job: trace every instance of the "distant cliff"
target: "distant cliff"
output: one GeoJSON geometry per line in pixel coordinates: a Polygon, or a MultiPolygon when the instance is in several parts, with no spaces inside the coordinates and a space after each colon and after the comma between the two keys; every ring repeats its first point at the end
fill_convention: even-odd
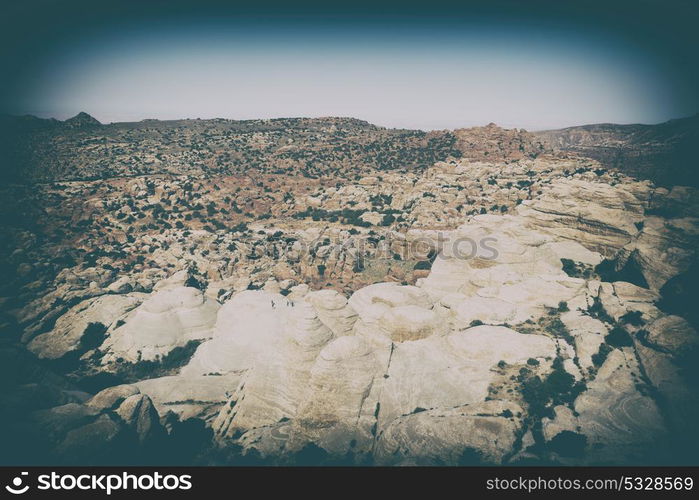
{"type": "Polygon", "coordinates": [[[699,114],[691,117],[673,120],[655,125],[647,125],[633,124],[629,125],[601,124],[588,125],[538,132],[533,134],[552,147],[562,151],[573,152],[596,159],[609,168],[616,168],[627,174],[641,178],[650,179],[660,185],[673,185],[678,184],[699,186],[699,171],[696,164],[696,147],[699,142],[699,114]]]}

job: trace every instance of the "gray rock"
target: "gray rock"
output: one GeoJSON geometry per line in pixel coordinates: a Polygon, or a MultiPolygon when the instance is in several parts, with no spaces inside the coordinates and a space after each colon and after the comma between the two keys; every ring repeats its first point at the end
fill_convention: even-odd
{"type": "Polygon", "coordinates": [[[134,385],[128,385],[113,386],[103,390],[90,399],[86,404],[89,407],[99,411],[115,409],[125,400],[131,396],[136,395],[140,393],[139,388],[134,385]]]}

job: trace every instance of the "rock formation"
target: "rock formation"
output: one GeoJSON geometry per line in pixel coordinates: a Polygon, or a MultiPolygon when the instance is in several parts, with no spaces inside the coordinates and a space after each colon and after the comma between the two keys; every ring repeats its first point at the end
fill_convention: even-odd
{"type": "Polygon", "coordinates": [[[311,451],[328,463],[396,465],[556,463],[570,464],[686,463],[697,443],[696,355],[699,339],[687,295],[695,267],[699,228],[697,193],[692,187],[663,188],[604,168],[592,159],[552,153],[529,132],[488,127],[440,133],[394,132],[347,119],[291,120],[280,122],[150,123],[96,126],[72,129],[55,123],[32,129],[33,139],[64,134],[72,145],[80,180],[61,174],[63,166],[42,173],[59,182],[8,192],[0,201],[16,205],[19,223],[6,231],[13,248],[3,248],[11,278],[2,288],[1,346],[3,429],[26,437],[60,463],[104,463],[150,448],[202,463],[298,463],[311,451]],[[144,177],[135,165],[112,161],[105,179],[91,180],[93,151],[79,146],[86,137],[110,133],[127,144],[114,157],[142,155],[144,177]],[[142,149],[152,134],[171,134],[181,141],[202,140],[212,131],[224,131],[200,157],[185,147],[142,149]],[[213,147],[236,142],[240,158],[221,160],[225,172],[217,170],[213,147]],[[399,166],[399,142],[411,151],[433,148],[414,157],[417,167],[399,166]],[[297,154],[308,149],[328,163],[304,167],[297,154]],[[364,167],[342,171],[350,151],[362,152],[364,167]],[[241,170],[245,157],[266,164],[251,175],[241,170]],[[329,152],[341,138],[349,150],[329,152]],[[174,169],[164,175],[161,163],[174,169]]]}

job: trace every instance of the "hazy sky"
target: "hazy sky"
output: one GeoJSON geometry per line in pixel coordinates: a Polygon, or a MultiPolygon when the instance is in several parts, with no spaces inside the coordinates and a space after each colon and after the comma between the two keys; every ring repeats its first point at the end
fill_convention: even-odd
{"type": "Polygon", "coordinates": [[[506,15],[480,10],[471,16],[467,10],[452,19],[441,10],[439,16],[350,16],[308,16],[285,12],[270,17],[257,12],[217,17],[214,11],[191,8],[155,16],[150,11],[142,15],[114,17],[113,22],[94,23],[53,39],[50,48],[26,49],[14,89],[6,89],[11,98],[5,105],[8,111],[63,119],[85,110],[103,122],[159,119],[220,117],[238,119],[302,116],[353,116],[384,126],[429,129],[454,128],[495,122],[503,126],[540,129],[599,122],[652,123],[696,113],[697,100],[691,79],[677,70],[678,61],[664,57],[663,46],[640,43],[629,28],[603,29],[566,11],[544,22],[515,10],[506,15]]]}

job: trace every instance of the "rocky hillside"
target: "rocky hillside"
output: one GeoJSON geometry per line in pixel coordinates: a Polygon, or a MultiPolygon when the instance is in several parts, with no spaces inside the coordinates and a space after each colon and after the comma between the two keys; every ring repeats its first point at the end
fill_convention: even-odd
{"type": "Polygon", "coordinates": [[[608,168],[616,168],[630,175],[651,180],[662,185],[669,186],[680,184],[699,186],[699,171],[696,167],[695,153],[696,145],[699,141],[699,114],[688,118],[672,120],[656,125],[630,125],[600,124],[580,126],[534,133],[534,135],[551,147],[564,151],[574,152],[599,161],[608,168]]]}
{"type": "Polygon", "coordinates": [[[534,158],[546,151],[539,141],[523,131],[514,130],[506,131],[493,125],[482,128],[429,132],[383,128],[352,118],[299,118],[239,121],[218,119],[212,120],[145,121],[102,125],[85,112],[63,122],[32,117],[3,117],[0,121],[0,139],[3,143],[5,178],[14,182],[37,182],[97,179],[159,174],[188,175],[241,175],[252,172],[297,175],[309,178],[357,175],[374,170],[422,171],[437,161],[463,157],[475,159],[534,158]]]}
{"type": "Polygon", "coordinates": [[[356,120],[194,121],[101,125],[81,115],[70,123],[23,118],[24,137],[61,158],[46,162],[49,182],[41,182],[38,167],[21,167],[22,183],[0,186],[0,258],[4,279],[0,286],[0,434],[2,463],[355,464],[674,464],[695,462],[699,336],[695,303],[699,222],[699,195],[693,186],[662,187],[624,174],[576,154],[551,154],[530,133],[491,126],[432,134],[381,129],[356,120]],[[313,173],[283,154],[290,151],[326,161],[313,173]],[[204,170],[205,160],[227,153],[220,170],[204,170]]]}

